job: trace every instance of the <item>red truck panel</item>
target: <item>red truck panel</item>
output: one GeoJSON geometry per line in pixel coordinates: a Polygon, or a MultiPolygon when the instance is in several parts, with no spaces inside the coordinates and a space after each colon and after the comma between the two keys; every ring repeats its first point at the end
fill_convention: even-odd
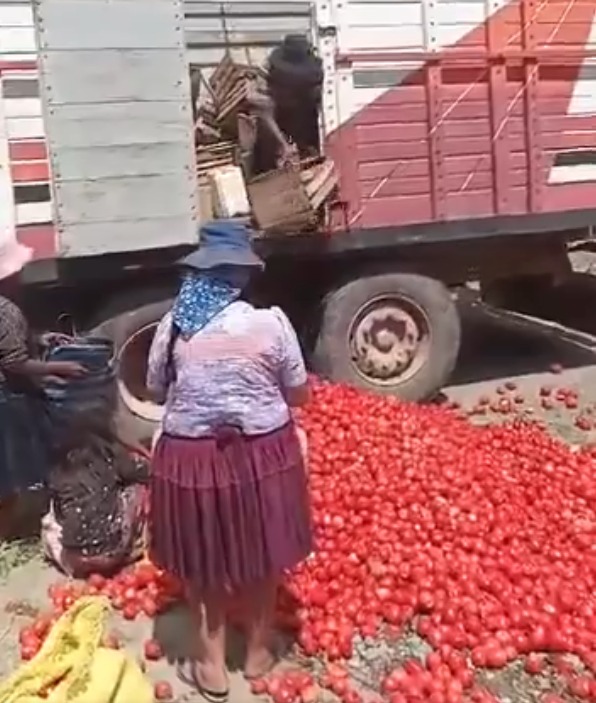
{"type": "MultiPolygon", "coordinates": [[[[464,33],[454,45],[432,52],[414,48],[398,52],[388,49],[362,50],[340,44],[336,52],[337,81],[351,82],[353,92],[358,93],[358,79],[389,80],[397,74],[396,83],[367,104],[361,105],[344,121],[346,94],[350,100],[349,90],[338,91],[340,125],[328,136],[328,147],[341,172],[341,199],[346,202],[348,224],[353,228],[369,228],[515,214],[557,212],[596,206],[596,38],[592,31],[596,3],[592,0],[524,0],[506,4],[486,21],[464,33]]],[[[345,228],[345,217],[337,210],[334,222],[335,228],[345,228]]]]}

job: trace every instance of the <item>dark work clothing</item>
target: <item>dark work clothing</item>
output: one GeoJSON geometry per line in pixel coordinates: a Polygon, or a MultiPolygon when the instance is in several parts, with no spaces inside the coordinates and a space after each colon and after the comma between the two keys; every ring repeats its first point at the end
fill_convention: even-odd
{"type": "Polygon", "coordinates": [[[49,422],[44,394],[30,379],[10,372],[10,367],[26,361],[29,357],[29,333],[27,321],[19,308],[5,297],[0,296],[0,501],[29,488],[41,485],[46,477],[49,463],[47,450],[49,433],[49,422]]]}
{"type": "Polygon", "coordinates": [[[277,105],[275,107],[275,120],[285,135],[295,144],[302,159],[320,154],[320,142],[318,118],[318,107],[312,103],[305,103],[301,109],[287,108],[277,105]]]}

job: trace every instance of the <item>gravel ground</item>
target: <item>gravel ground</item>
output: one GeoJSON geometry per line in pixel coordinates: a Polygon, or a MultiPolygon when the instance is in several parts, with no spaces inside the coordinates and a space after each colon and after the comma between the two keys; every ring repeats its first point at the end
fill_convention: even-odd
{"type": "MultiPolygon", "coordinates": [[[[596,441],[596,431],[581,431],[575,426],[578,410],[555,409],[547,412],[540,407],[538,391],[543,384],[576,388],[580,393],[580,402],[583,408],[596,405],[596,338],[506,316],[489,314],[467,298],[461,303],[464,321],[464,341],[459,363],[451,385],[445,391],[445,399],[458,402],[467,411],[484,395],[495,397],[498,387],[507,381],[513,381],[524,396],[523,411],[531,416],[544,419],[550,429],[566,441],[575,444],[596,441]],[[552,373],[553,364],[561,365],[562,373],[552,373]]],[[[18,630],[28,619],[32,611],[47,607],[46,590],[57,577],[56,573],[44,564],[35,540],[0,546],[0,620],[0,642],[4,655],[0,660],[0,678],[6,676],[18,665],[17,642],[18,630]]],[[[171,664],[189,650],[189,617],[183,608],[178,608],[151,623],[143,620],[133,624],[115,620],[111,626],[119,631],[129,650],[139,655],[144,640],[153,636],[163,642],[168,660],[150,666],[148,674],[154,679],[170,680],[174,686],[178,702],[203,700],[177,682],[171,664]]],[[[385,665],[413,656],[424,656],[428,646],[415,635],[407,635],[396,641],[358,642],[350,668],[354,677],[365,688],[375,683],[385,665]]],[[[525,674],[520,663],[514,664],[496,673],[479,672],[478,677],[506,703],[533,703],[543,690],[556,690],[557,685],[551,671],[534,678],[525,674]]],[[[232,703],[248,703],[254,700],[240,674],[236,672],[232,674],[232,703]]],[[[579,314],[577,307],[572,307],[574,327],[593,333],[592,320],[579,314]]],[[[233,639],[230,655],[232,669],[237,669],[242,645],[233,639]]],[[[506,416],[490,413],[484,417],[472,417],[473,422],[502,421],[506,416]]],[[[33,498],[31,512],[39,512],[41,496],[33,498]]],[[[583,312],[591,307],[584,295],[579,306],[583,312]]],[[[552,317],[562,319],[561,310],[552,309],[552,317]]],[[[596,291],[591,291],[589,297],[596,300],[596,291]]],[[[24,514],[23,523],[30,522],[24,514]]]]}

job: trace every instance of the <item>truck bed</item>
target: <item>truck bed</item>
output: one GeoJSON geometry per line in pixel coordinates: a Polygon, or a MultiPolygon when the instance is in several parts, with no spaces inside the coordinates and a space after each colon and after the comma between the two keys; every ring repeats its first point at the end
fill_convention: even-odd
{"type": "MultiPolygon", "coordinates": [[[[313,32],[326,69],[322,124],[328,152],[337,163],[341,176],[339,199],[330,214],[330,229],[346,239],[381,241],[384,246],[407,233],[417,239],[451,237],[456,231],[507,231],[511,222],[522,232],[590,225],[596,220],[596,34],[593,28],[596,0],[391,0],[387,2],[360,0],[316,0],[312,3],[274,0],[258,3],[239,0],[229,3],[189,0],[183,4],[187,60],[205,67],[217,64],[227,47],[236,59],[260,63],[273,45],[289,32],[313,32]]],[[[151,192],[134,187],[134,200],[101,197],[95,182],[105,162],[84,159],[92,165],[73,186],[73,171],[61,192],[88,198],[87,206],[77,209],[78,229],[71,227],[72,207],[61,208],[56,199],[61,171],[55,164],[62,158],[67,168],[77,163],[63,151],[78,134],[66,129],[63,145],[51,143],[48,155],[48,116],[44,112],[31,7],[29,0],[0,0],[0,165],[5,167],[0,183],[3,227],[14,227],[20,239],[34,248],[38,258],[50,259],[173,246],[190,241],[189,225],[179,218],[185,193],[179,176],[162,178],[146,169],[151,192]],[[161,212],[157,195],[170,185],[180,202],[164,197],[172,223],[176,218],[185,226],[153,228],[152,238],[144,238],[142,222],[136,229],[121,225],[116,236],[104,236],[97,225],[115,204],[130,218],[150,203],[152,222],[161,212]],[[50,178],[50,162],[54,164],[54,183],[50,178]]],[[[162,146],[154,151],[156,170],[178,154],[183,159],[184,146],[178,138],[175,152],[162,146]]],[[[109,168],[116,168],[121,144],[112,144],[109,168]]],[[[141,148],[138,162],[148,165],[148,154],[141,148]]],[[[173,98],[185,101],[185,90],[173,98]]],[[[169,106],[157,100],[161,112],[169,106]]]]}
{"type": "Polygon", "coordinates": [[[328,84],[324,108],[328,147],[342,174],[341,193],[345,211],[336,213],[334,226],[368,229],[418,223],[440,223],[477,218],[568,212],[594,207],[596,186],[596,35],[593,29],[595,3],[591,0],[525,0],[510,2],[459,1],[377,2],[335,0],[329,10],[319,12],[318,24],[334,27],[322,41],[328,84]]]}

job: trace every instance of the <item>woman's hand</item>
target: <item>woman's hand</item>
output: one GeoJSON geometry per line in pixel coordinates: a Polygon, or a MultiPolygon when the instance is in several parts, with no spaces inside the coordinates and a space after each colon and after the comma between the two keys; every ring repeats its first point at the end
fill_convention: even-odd
{"type": "Polygon", "coordinates": [[[63,342],[67,342],[72,338],[67,335],[61,333],[53,332],[47,332],[40,335],[39,340],[40,344],[47,347],[63,342]]]}
{"type": "Polygon", "coordinates": [[[299,157],[295,147],[289,143],[285,142],[280,148],[280,150],[277,163],[279,168],[290,168],[293,164],[297,164],[299,160],[299,157]]]}
{"type": "Polygon", "coordinates": [[[79,378],[87,375],[88,369],[78,362],[68,361],[58,361],[54,362],[50,362],[51,366],[51,375],[63,378],[79,378]]]}
{"type": "Polygon", "coordinates": [[[34,378],[46,378],[50,377],[59,378],[63,380],[83,377],[88,374],[88,369],[78,362],[66,361],[43,361],[35,359],[28,359],[17,364],[6,366],[6,370],[14,374],[18,374],[34,378]]]}

